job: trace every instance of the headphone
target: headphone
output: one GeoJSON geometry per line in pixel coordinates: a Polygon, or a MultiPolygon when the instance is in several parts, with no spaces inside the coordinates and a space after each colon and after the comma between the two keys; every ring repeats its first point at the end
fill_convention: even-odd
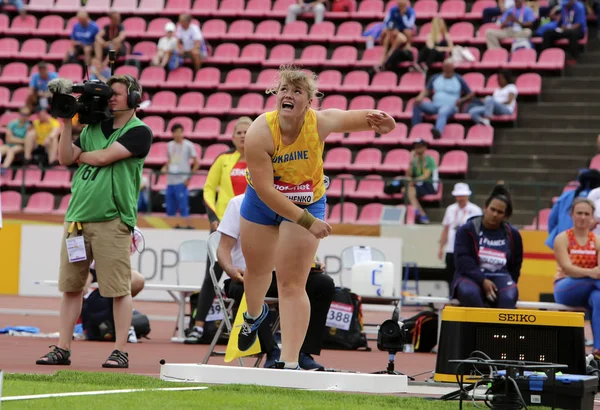
{"type": "Polygon", "coordinates": [[[139,83],[135,78],[128,74],[123,76],[127,79],[128,85],[127,106],[131,109],[138,108],[142,101],[141,91],[141,87],[139,83]]]}

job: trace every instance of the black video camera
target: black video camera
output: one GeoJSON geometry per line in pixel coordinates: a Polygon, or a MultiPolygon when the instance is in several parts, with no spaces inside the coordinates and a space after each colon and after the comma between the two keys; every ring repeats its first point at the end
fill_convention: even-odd
{"type": "Polygon", "coordinates": [[[99,80],[87,80],[80,84],[73,84],[67,79],[58,78],[50,82],[48,86],[49,90],[53,93],[50,103],[50,114],[55,117],[64,118],[72,118],[78,113],[78,122],[81,124],[96,124],[114,118],[109,109],[108,102],[113,94],[112,89],[105,83],[99,80]],[[80,94],[79,99],[70,94],[75,93],[80,94]]]}

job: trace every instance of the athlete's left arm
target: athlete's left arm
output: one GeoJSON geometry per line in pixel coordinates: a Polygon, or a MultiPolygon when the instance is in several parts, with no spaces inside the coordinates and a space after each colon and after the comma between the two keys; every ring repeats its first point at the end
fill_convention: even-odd
{"type": "Polygon", "coordinates": [[[141,126],[130,129],[120,137],[107,148],[100,150],[82,153],[78,159],[82,162],[94,166],[106,166],[118,161],[131,157],[143,158],[148,155],[152,142],[152,133],[147,127],[141,126]]]}
{"type": "Polygon", "coordinates": [[[331,133],[346,133],[373,130],[380,134],[386,134],[392,131],[396,126],[396,122],[390,115],[383,111],[379,110],[352,110],[348,111],[336,109],[329,109],[317,112],[319,134],[323,141],[331,133]]]}

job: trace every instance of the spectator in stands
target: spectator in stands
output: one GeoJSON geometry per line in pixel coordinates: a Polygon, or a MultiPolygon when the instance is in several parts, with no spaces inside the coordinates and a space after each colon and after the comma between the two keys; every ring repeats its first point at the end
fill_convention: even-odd
{"type": "Polygon", "coordinates": [[[586,36],[587,30],[587,24],[585,7],[581,2],[574,0],[562,0],[561,17],[559,27],[553,30],[548,30],[543,33],[542,50],[553,47],[556,40],[565,38],[569,40],[568,53],[571,55],[567,62],[574,63],[579,53],[579,46],[578,41],[586,36]]]}
{"type": "Polygon", "coordinates": [[[513,208],[510,194],[504,185],[496,185],[486,201],[483,216],[474,217],[468,220],[466,224],[459,228],[456,235],[454,252],[456,269],[452,289],[453,296],[459,300],[461,306],[474,307],[515,308],[518,298],[518,290],[517,285],[520,274],[523,257],[523,245],[521,235],[517,229],[505,220],[511,216],[513,208]]]}
{"type": "Polygon", "coordinates": [[[127,51],[125,44],[126,33],[123,25],[121,22],[120,12],[112,11],[109,13],[110,23],[100,29],[95,37],[94,46],[94,53],[96,58],[104,60],[105,66],[107,62],[104,57],[108,58],[108,51],[112,49],[116,51],[116,56],[125,56],[127,51]]]}
{"type": "MultiPolygon", "coordinates": [[[[310,305],[310,318],[305,338],[299,354],[298,365],[305,370],[324,370],[324,366],[317,363],[312,356],[320,354],[323,335],[329,309],[335,289],[334,280],[324,273],[324,267],[317,263],[312,266],[306,284],[306,291],[310,305]]],[[[243,194],[232,199],[228,205],[218,229],[221,234],[221,238],[217,252],[218,262],[230,278],[224,285],[226,294],[235,300],[238,305],[241,301],[244,290],[244,276],[246,264],[239,239],[240,235],[240,209],[244,196],[243,194]]],[[[273,367],[280,358],[280,350],[274,340],[269,324],[265,320],[258,329],[261,347],[267,354],[266,368],[273,367]]],[[[277,279],[273,271],[271,283],[266,297],[278,297],[277,279]]]]}
{"type": "Polygon", "coordinates": [[[428,224],[429,220],[419,201],[423,196],[436,194],[437,190],[437,167],[434,159],[426,153],[428,146],[426,140],[419,139],[414,142],[410,160],[410,165],[407,171],[407,177],[409,178],[408,189],[408,198],[409,202],[415,209],[417,223],[428,224]]]}
{"type": "Polygon", "coordinates": [[[58,146],[58,140],[61,130],[61,125],[58,120],[50,116],[47,110],[40,110],[38,114],[38,118],[32,121],[32,126],[29,130],[26,136],[24,146],[24,154],[26,163],[30,163],[35,149],[39,147],[43,147],[48,157],[48,164],[53,165],[57,164],[58,146]]]}
{"type": "Polygon", "coordinates": [[[434,139],[439,139],[447,122],[450,117],[459,112],[461,105],[473,98],[474,94],[469,87],[461,75],[455,73],[454,69],[454,65],[451,59],[446,59],[443,64],[442,73],[431,77],[425,88],[415,99],[413,107],[412,126],[416,125],[422,122],[422,114],[428,114],[430,115],[437,114],[435,126],[431,131],[434,139]],[[425,102],[424,99],[432,95],[432,102],[425,102]]]}
{"type": "Polygon", "coordinates": [[[443,227],[438,254],[438,259],[443,260],[445,254],[446,273],[446,278],[450,287],[453,280],[455,271],[454,254],[454,246],[456,233],[459,227],[465,224],[467,220],[473,217],[482,215],[482,209],[468,200],[472,193],[468,184],[464,183],[456,183],[451,195],[455,197],[456,202],[447,207],[442,223],[443,227]]]}
{"type": "Polygon", "coordinates": [[[516,104],[518,90],[514,82],[512,74],[506,70],[500,70],[497,75],[499,88],[494,91],[492,96],[487,96],[484,100],[484,105],[471,108],[469,112],[474,122],[488,126],[491,126],[490,118],[495,115],[509,115],[513,114],[516,104]]]}
{"type": "Polygon", "coordinates": [[[26,15],[26,9],[23,0],[0,0],[0,10],[3,6],[7,5],[11,5],[15,7],[20,15],[23,17],[26,15]]]}
{"type": "Polygon", "coordinates": [[[0,145],[0,157],[4,158],[0,166],[0,174],[10,167],[16,156],[24,151],[25,138],[31,126],[31,122],[29,120],[30,112],[28,108],[25,107],[20,109],[20,116],[9,123],[6,128],[5,139],[6,145],[0,145]]]}
{"type": "MultiPolygon", "coordinates": [[[[247,184],[246,177],[246,166],[244,144],[246,131],[252,123],[252,119],[248,117],[241,117],[236,122],[233,132],[233,139],[234,149],[224,153],[217,157],[209,170],[203,191],[203,197],[209,220],[211,233],[216,231],[228,205],[232,198],[245,192],[247,184]]],[[[185,344],[199,344],[204,331],[205,320],[215,295],[210,276],[208,271],[210,267],[207,262],[205,277],[197,303],[196,308],[190,322],[191,331],[188,335],[185,344]]],[[[215,268],[215,274],[220,278],[222,274],[221,268],[218,264],[215,268]]]]}
{"type": "Polygon", "coordinates": [[[594,220],[595,207],[594,203],[586,198],[576,198],[571,207],[571,214],[573,222],[573,227],[559,234],[554,241],[554,248],[557,265],[557,272],[554,285],[554,297],[556,302],[570,306],[584,307],[588,309],[591,315],[591,321],[594,343],[594,349],[593,353],[596,359],[600,359],[600,290],[597,283],[600,278],[600,267],[598,261],[598,257],[600,249],[600,238],[590,230],[594,220]]]}
{"type": "Polygon", "coordinates": [[[401,48],[409,50],[413,34],[416,28],[416,15],[414,9],[409,4],[408,0],[397,0],[397,4],[391,7],[384,21],[385,27],[381,34],[381,42],[383,46],[383,52],[380,66],[375,69],[380,69],[396,50],[401,48]]]}
{"type": "Polygon", "coordinates": [[[450,35],[448,32],[447,27],[443,19],[439,17],[435,17],[431,23],[431,30],[426,39],[425,46],[420,50],[417,63],[414,67],[425,74],[429,68],[433,63],[445,61],[446,57],[450,56],[453,48],[453,43],[450,35]]]}
{"type": "Polygon", "coordinates": [[[82,54],[84,55],[84,61],[86,65],[90,66],[92,54],[94,50],[94,42],[99,31],[97,24],[91,20],[87,12],[81,9],[77,14],[78,22],[73,26],[71,37],[72,42],[71,46],[68,50],[64,60],[65,63],[73,62],[77,62],[77,57],[82,54]]]}
{"type": "Polygon", "coordinates": [[[167,162],[160,171],[164,173],[168,172],[167,179],[167,184],[165,196],[166,208],[166,212],[168,216],[176,216],[178,211],[180,216],[187,219],[187,228],[192,229],[191,221],[189,219],[190,214],[189,203],[189,195],[188,186],[192,175],[198,170],[200,165],[194,144],[183,137],[183,126],[180,124],[174,124],[171,128],[173,139],[167,145],[167,162]],[[193,162],[193,164],[190,171],[190,162],[193,162]]]}
{"type": "Polygon", "coordinates": [[[109,80],[107,79],[111,76],[111,72],[107,65],[103,63],[103,61],[98,57],[94,57],[91,61],[92,63],[90,67],[91,74],[90,75],[90,80],[99,80],[105,82],[109,80]]]}
{"type": "Polygon", "coordinates": [[[150,190],[149,179],[147,175],[143,175],[141,180],[140,187],[140,193],[138,199],[138,206],[137,204],[138,213],[150,212],[149,202],[150,190]]]}
{"type": "Polygon", "coordinates": [[[489,23],[495,21],[498,16],[500,16],[507,10],[514,6],[515,3],[514,0],[497,0],[497,7],[488,7],[483,10],[483,16],[482,23],[489,23]]]}
{"type": "Polygon", "coordinates": [[[176,26],[173,22],[168,22],[165,26],[165,36],[159,39],[157,48],[157,52],[152,61],[152,65],[157,66],[166,67],[169,62],[174,51],[177,47],[178,39],[175,35],[176,26]]]}
{"type": "Polygon", "coordinates": [[[288,14],[285,23],[288,24],[296,21],[298,16],[304,13],[313,13],[314,17],[314,23],[317,24],[323,22],[326,10],[325,6],[326,0],[297,0],[297,3],[290,5],[288,9],[288,14]]]}
{"type": "Polygon", "coordinates": [[[508,38],[522,38],[527,39],[531,37],[533,28],[536,18],[532,9],[524,4],[524,0],[515,0],[515,5],[504,12],[500,20],[501,24],[500,29],[490,30],[486,31],[485,36],[488,49],[501,48],[500,40],[508,38]]]}
{"type": "Polygon", "coordinates": [[[38,105],[45,110],[48,106],[48,99],[51,95],[48,89],[48,83],[59,76],[55,71],[50,72],[46,63],[43,61],[37,64],[38,71],[31,76],[29,83],[29,93],[26,100],[26,104],[30,111],[34,111],[38,105]]]}
{"type": "Polygon", "coordinates": [[[182,14],[179,18],[179,25],[176,33],[179,40],[178,49],[183,58],[191,58],[193,63],[194,69],[196,71],[200,69],[203,61],[208,55],[208,50],[199,26],[195,23],[191,23],[192,17],[188,14],[182,14]]]}

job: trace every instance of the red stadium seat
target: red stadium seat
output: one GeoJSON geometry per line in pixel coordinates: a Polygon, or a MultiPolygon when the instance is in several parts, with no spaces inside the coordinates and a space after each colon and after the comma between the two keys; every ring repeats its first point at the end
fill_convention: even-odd
{"type": "MultiPolygon", "coordinates": [[[[369,75],[367,71],[360,70],[350,72],[344,77],[341,88],[342,92],[356,93],[363,92],[369,89],[369,75]]],[[[350,109],[356,109],[355,107],[350,109]]],[[[357,98],[362,98],[360,97],[354,97],[357,98]]],[[[370,109],[375,107],[371,107],[370,109]]]]}
{"type": "Polygon", "coordinates": [[[12,62],[5,65],[2,71],[2,75],[0,77],[0,83],[7,84],[28,84],[29,81],[28,76],[28,68],[26,64],[21,62],[12,62]]]}
{"type": "Polygon", "coordinates": [[[212,57],[208,58],[212,64],[231,64],[236,62],[239,56],[240,52],[239,45],[232,43],[222,43],[216,47],[212,57]]]}
{"type": "Polygon", "coordinates": [[[374,74],[371,84],[368,88],[369,92],[373,92],[390,93],[395,91],[398,83],[398,79],[396,73],[389,71],[384,71],[374,74]]]}
{"type": "Polygon", "coordinates": [[[162,165],[166,164],[168,159],[167,142],[156,142],[152,144],[152,145],[148,155],[145,160],[145,165],[162,165]]]}
{"type": "Polygon", "coordinates": [[[486,8],[493,8],[497,7],[497,3],[493,0],[476,0],[472,5],[470,12],[465,13],[464,18],[468,20],[476,20],[478,21],[482,19],[483,15],[483,10],[486,8]]]}
{"type": "Polygon", "coordinates": [[[225,37],[228,41],[244,41],[250,39],[252,39],[254,31],[254,23],[249,20],[235,20],[230,26],[228,31],[225,37]]]}
{"type": "Polygon", "coordinates": [[[155,138],[160,137],[164,134],[165,124],[164,119],[160,116],[147,116],[141,119],[153,132],[155,138]]]}
{"type": "Polygon", "coordinates": [[[205,22],[202,27],[203,36],[208,40],[219,40],[227,38],[227,33],[226,35],[227,28],[227,24],[224,20],[220,19],[213,19],[205,22]]]}
{"type": "Polygon", "coordinates": [[[327,42],[331,39],[335,37],[335,26],[333,22],[329,21],[325,21],[320,23],[314,24],[311,27],[307,37],[305,38],[312,42],[327,42]]]}
{"type": "Polygon", "coordinates": [[[140,2],[136,12],[137,14],[152,15],[160,15],[164,10],[164,0],[140,0],[140,2]]]}
{"type": "Polygon", "coordinates": [[[326,20],[348,20],[353,12],[356,10],[356,1],[354,0],[348,0],[347,7],[347,11],[326,11],[325,16],[326,20]]]}
{"type": "Polygon", "coordinates": [[[262,95],[258,93],[244,93],[239,100],[236,108],[230,110],[230,115],[244,115],[253,116],[258,115],[263,112],[264,99],[262,95]]]}
{"type": "Polygon", "coordinates": [[[18,18],[14,18],[7,34],[12,35],[22,36],[31,35],[36,31],[37,23],[37,19],[33,14],[28,14],[18,18]]]}
{"type": "Polygon", "coordinates": [[[407,142],[411,144],[418,139],[422,139],[430,143],[430,144],[434,142],[431,132],[432,128],[433,128],[433,124],[427,123],[422,123],[415,125],[411,128],[409,136],[407,142]]]}
{"type": "Polygon", "coordinates": [[[372,67],[381,64],[381,59],[383,52],[382,46],[376,46],[365,51],[362,56],[361,60],[356,62],[355,66],[360,67],[365,67],[363,68],[372,67]]]}
{"type": "MultiPolygon", "coordinates": [[[[170,15],[175,15],[175,16],[186,13],[189,13],[192,7],[192,0],[167,0],[164,9],[164,13],[170,15]]],[[[210,0],[204,0],[203,3],[210,3],[210,0]]]]}
{"type": "Polygon", "coordinates": [[[245,7],[245,0],[222,0],[219,8],[214,15],[222,17],[233,17],[244,16],[243,12],[245,7]]]}
{"type": "Polygon", "coordinates": [[[350,165],[349,170],[356,171],[371,172],[377,170],[381,164],[382,160],[382,153],[380,149],[374,148],[365,148],[358,152],[358,153],[352,164],[350,165]]]}
{"type": "Polygon", "coordinates": [[[46,59],[57,60],[63,60],[65,56],[67,51],[70,47],[71,43],[71,40],[65,39],[59,39],[61,40],[56,40],[51,43],[50,48],[47,55],[46,54],[46,59]]]}
{"type": "Polygon", "coordinates": [[[24,106],[27,98],[29,94],[29,87],[22,87],[15,90],[12,94],[10,101],[5,105],[9,108],[17,110],[24,106]]]}
{"type": "Polygon", "coordinates": [[[179,115],[186,114],[197,114],[201,112],[204,106],[204,95],[198,92],[187,92],[181,96],[177,105],[172,112],[179,115]]]}
{"type": "Polygon", "coordinates": [[[327,222],[332,224],[347,223],[355,223],[357,219],[358,212],[357,205],[353,203],[349,202],[342,202],[334,205],[328,218],[327,222]]]}
{"type": "Polygon", "coordinates": [[[254,35],[254,40],[259,41],[271,41],[279,38],[281,31],[281,23],[275,20],[267,20],[259,22],[256,28],[254,35]]]}
{"type": "Polygon", "coordinates": [[[407,137],[408,132],[407,125],[401,122],[398,122],[395,129],[390,132],[386,134],[381,135],[373,141],[373,145],[377,145],[392,146],[405,145],[407,137]]]}
{"type": "Polygon", "coordinates": [[[197,16],[204,17],[208,17],[212,16],[216,14],[218,9],[218,0],[203,0],[199,1],[194,1],[193,6],[190,11],[192,15],[197,16]]]}
{"type": "Polygon", "coordinates": [[[326,60],[327,56],[327,50],[324,46],[320,45],[310,45],[302,50],[302,53],[299,60],[296,61],[297,64],[304,67],[309,66],[319,66],[326,60]]]}
{"type": "Polygon", "coordinates": [[[251,82],[251,74],[250,70],[243,68],[237,68],[228,72],[225,81],[221,84],[219,84],[219,90],[244,90],[248,88],[251,82]]]}
{"type": "Polygon", "coordinates": [[[375,19],[381,19],[383,15],[384,11],[384,2],[381,0],[362,0],[359,4],[357,10],[351,13],[352,19],[366,19],[370,20],[375,19]]]}
{"type": "Polygon", "coordinates": [[[449,30],[449,33],[454,43],[459,44],[470,42],[474,35],[475,30],[472,24],[468,22],[459,22],[452,25],[449,30]]]}
{"type": "Polygon", "coordinates": [[[386,155],[382,164],[377,167],[379,171],[394,173],[398,174],[406,172],[409,166],[410,162],[410,152],[405,149],[394,149],[389,151],[386,155]]]}
{"type": "Polygon", "coordinates": [[[366,95],[362,95],[353,98],[350,103],[348,110],[371,110],[375,108],[375,101],[373,97],[366,95]]]}
{"type": "Polygon", "coordinates": [[[430,20],[438,15],[438,5],[437,1],[431,0],[417,0],[413,7],[415,12],[418,19],[423,20],[430,20]]]}
{"type": "Polygon", "coordinates": [[[152,102],[151,106],[145,109],[145,113],[158,113],[156,114],[170,113],[174,110],[177,103],[177,98],[176,94],[172,91],[162,91],[155,93],[152,97],[152,102]]]}
{"type": "Polygon", "coordinates": [[[232,99],[231,95],[223,92],[220,92],[210,95],[206,101],[205,106],[201,111],[201,115],[221,115],[229,113],[232,106],[232,99]]]}
{"type": "Polygon", "coordinates": [[[362,207],[357,221],[356,222],[357,224],[368,225],[379,225],[383,211],[383,205],[380,203],[369,203],[362,207]]]}
{"type": "Polygon", "coordinates": [[[219,137],[221,129],[221,122],[218,118],[210,117],[202,117],[196,124],[194,131],[191,135],[191,138],[195,139],[206,140],[215,140],[219,137]]]}
{"type": "Polygon", "coordinates": [[[17,58],[19,53],[19,40],[12,38],[4,38],[0,40],[0,58],[6,59],[13,58],[17,58]]]}
{"type": "Polygon", "coordinates": [[[16,191],[4,191],[0,193],[2,206],[2,211],[7,213],[16,212],[20,212],[21,210],[22,198],[20,193],[16,191]]]}
{"type": "Polygon", "coordinates": [[[535,49],[527,48],[521,48],[512,53],[510,57],[510,61],[506,62],[502,67],[506,69],[522,70],[526,70],[535,67],[536,63],[537,54],[535,49]]]}
{"type": "Polygon", "coordinates": [[[229,150],[229,146],[225,144],[216,143],[218,144],[213,144],[207,147],[205,151],[204,156],[201,161],[201,165],[204,167],[209,167],[213,164],[215,159],[221,154],[229,150]]]}
{"type": "Polygon", "coordinates": [[[145,37],[147,27],[146,20],[140,17],[130,17],[125,19],[122,23],[125,29],[128,38],[132,37],[133,38],[140,38],[145,37]]]}
{"type": "Polygon", "coordinates": [[[401,98],[396,96],[387,96],[380,99],[379,100],[377,105],[377,109],[387,112],[390,115],[395,118],[403,118],[403,103],[401,98]]]}
{"type": "Polygon", "coordinates": [[[139,79],[140,84],[144,87],[157,87],[162,85],[165,81],[166,73],[163,67],[155,67],[151,66],[143,69],[139,79]]]}
{"type": "Polygon", "coordinates": [[[485,87],[485,76],[481,73],[477,73],[474,72],[470,73],[464,73],[463,78],[468,85],[472,92],[478,94],[482,92],[485,87]]]}
{"type": "Polygon", "coordinates": [[[131,13],[137,10],[137,6],[136,2],[132,2],[129,0],[113,0],[112,7],[113,10],[123,13],[131,13]]]}
{"type": "Polygon", "coordinates": [[[347,67],[355,65],[357,58],[358,53],[356,48],[353,46],[341,46],[336,48],[333,52],[331,59],[324,61],[324,66],[329,67],[347,67]]]}
{"type": "Polygon", "coordinates": [[[457,150],[447,152],[443,157],[439,169],[439,174],[457,174],[466,175],[468,171],[468,155],[465,151],[457,150]]]}
{"type": "Polygon", "coordinates": [[[271,8],[271,0],[250,0],[247,4],[243,14],[247,17],[254,18],[260,18],[269,16],[271,8]]]}
{"type": "Polygon", "coordinates": [[[161,85],[164,88],[188,88],[193,80],[194,74],[192,69],[188,67],[179,67],[169,72],[166,83],[161,85]]]}
{"type": "Polygon", "coordinates": [[[283,25],[283,30],[279,38],[283,41],[288,42],[294,42],[301,41],[308,37],[308,24],[304,21],[299,20],[294,22],[283,25]]]}
{"type": "Polygon", "coordinates": [[[338,147],[330,150],[326,153],[324,163],[324,169],[327,171],[342,171],[348,169],[351,163],[352,153],[348,148],[342,147],[338,147]]]}
{"type": "Polygon", "coordinates": [[[264,92],[264,91],[273,87],[277,84],[278,74],[278,69],[265,69],[260,72],[257,79],[254,83],[250,84],[249,89],[253,91],[260,91],[264,92]]]}
{"type": "Polygon", "coordinates": [[[36,184],[36,188],[57,189],[65,189],[71,187],[71,173],[69,169],[65,167],[56,167],[46,171],[44,176],[42,180],[36,184]]]}
{"type": "Polygon", "coordinates": [[[346,196],[354,192],[356,188],[357,182],[353,175],[349,174],[339,174],[332,179],[329,187],[327,190],[327,196],[333,198],[342,196],[346,196]]]}
{"type": "Polygon", "coordinates": [[[422,73],[416,72],[409,72],[403,75],[397,88],[396,87],[396,92],[403,93],[418,93],[422,91],[425,87],[425,77],[422,73]]]}
{"type": "MultiPolygon", "coordinates": [[[[171,21],[170,19],[162,17],[151,20],[148,24],[147,29],[145,37],[148,38],[159,38],[165,35],[164,29],[165,25],[171,21]]],[[[203,35],[206,36],[206,34],[203,29],[203,35]]]]}
{"type": "Polygon", "coordinates": [[[516,80],[516,86],[520,95],[540,95],[542,86],[542,80],[541,76],[537,73],[524,73],[519,76],[516,80]]]}
{"type": "Polygon", "coordinates": [[[25,188],[33,188],[37,186],[40,182],[42,178],[42,171],[37,167],[30,167],[25,169],[24,173],[22,168],[17,169],[12,180],[8,180],[4,182],[4,186],[19,188],[23,185],[23,177],[25,178],[24,182],[25,188]]]}
{"type": "Polygon", "coordinates": [[[501,68],[507,62],[509,55],[508,50],[501,48],[496,49],[489,49],[485,51],[480,61],[477,65],[478,70],[479,69],[496,70],[501,68]]]}
{"type": "Polygon", "coordinates": [[[348,104],[346,97],[341,95],[327,95],[323,100],[321,106],[321,110],[329,109],[334,108],[343,110],[347,110],[348,104]]]}
{"type": "Polygon", "coordinates": [[[538,70],[557,70],[562,71],[565,67],[565,51],[561,49],[557,48],[550,48],[552,49],[547,49],[541,52],[537,63],[534,68],[538,70]]]}
{"type": "Polygon", "coordinates": [[[288,64],[294,62],[295,58],[295,51],[293,46],[286,44],[278,44],[272,48],[268,60],[264,61],[262,66],[269,67],[278,67],[283,64],[288,64]]]}
{"type": "MultiPolygon", "coordinates": [[[[356,21],[345,21],[339,25],[336,34],[331,36],[329,39],[330,42],[335,43],[342,43],[361,42],[363,39],[362,34],[363,30],[361,24],[356,21]]],[[[365,1],[362,1],[361,4],[365,4],[365,1]]]]}
{"type": "Polygon", "coordinates": [[[466,11],[466,3],[461,0],[447,0],[442,2],[439,11],[438,16],[446,20],[456,20],[463,19],[464,15],[466,11]]]}
{"type": "Polygon", "coordinates": [[[82,67],[78,64],[64,64],[59,67],[58,76],[63,78],[67,78],[75,82],[81,82],[83,79],[83,71],[82,67]]]}
{"type": "Polygon", "coordinates": [[[319,90],[324,92],[328,92],[337,91],[341,89],[342,74],[337,70],[325,70],[320,73],[318,79],[319,77],[319,90]]]}
{"type": "Polygon", "coordinates": [[[71,194],[67,194],[62,197],[58,208],[52,212],[55,214],[65,215],[68,208],[69,203],[71,196],[71,194]]]}
{"type": "Polygon", "coordinates": [[[461,146],[485,147],[489,147],[493,146],[494,129],[485,125],[477,124],[470,128],[464,141],[462,142],[461,146]]]}
{"type": "Polygon", "coordinates": [[[188,117],[184,116],[178,116],[172,118],[168,123],[163,136],[167,138],[172,138],[172,134],[171,129],[173,125],[178,124],[182,126],[184,135],[188,135],[192,134],[194,123],[192,119],[188,117]]]}
{"type": "Polygon", "coordinates": [[[217,87],[220,82],[221,73],[219,69],[214,67],[207,67],[199,69],[196,75],[194,81],[191,85],[191,88],[204,89],[213,89],[217,87]]]}
{"type": "Polygon", "coordinates": [[[441,139],[433,141],[431,145],[438,146],[450,146],[461,145],[465,135],[464,126],[460,124],[454,123],[450,123],[445,126],[441,136],[441,139]]]}
{"type": "Polygon", "coordinates": [[[384,189],[385,183],[380,175],[367,175],[365,178],[360,180],[357,187],[355,191],[349,195],[351,198],[364,199],[371,200],[371,201],[384,196],[384,189]]]}

